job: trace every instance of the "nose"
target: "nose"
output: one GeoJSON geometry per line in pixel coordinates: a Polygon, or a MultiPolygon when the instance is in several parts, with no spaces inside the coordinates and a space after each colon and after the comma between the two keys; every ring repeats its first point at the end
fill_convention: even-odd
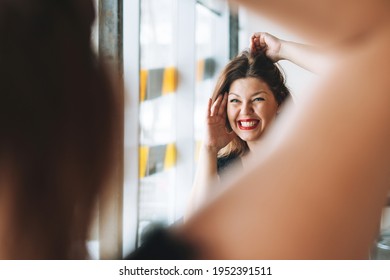
{"type": "Polygon", "coordinates": [[[254,112],[254,110],[251,102],[243,102],[241,110],[241,114],[246,115],[248,115],[254,112]]]}

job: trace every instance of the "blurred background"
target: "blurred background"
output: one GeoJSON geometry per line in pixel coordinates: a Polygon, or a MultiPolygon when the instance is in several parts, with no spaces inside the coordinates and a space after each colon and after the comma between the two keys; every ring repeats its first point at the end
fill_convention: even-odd
{"type": "MultiPolygon", "coordinates": [[[[204,120],[207,101],[211,95],[219,73],[226,63],[239,52],[249,46],[249,39],[253,32],[265,31],[283,39],[306,43],[263,18],[237,6],[218,0],[94,0],[97,14],[92,41],[97,53],[107,61],[116,79],[116,86],[123,91],[123,138],[117,140],[117,145],[121,148],[108,202],[103,202],[98,205],[95,225],[88,243],[91,259],[107,259],[125,255],[142,243],[143,235],[157,224],[164,226],[182,222],[183,214],[188,200],[197,163],[198,152],[204,131],[204,120]]],[[[314,75],[284,60],[281,65],[285,73],[288,85],[294,97],[310,89],[310,84],[316,79],[314,75]]],[[[390,223],[389,211],[386,210],[381,226],[383,235],[388,238],[390,223]]],[[[374,249],[372,258],[381,258],[374,249]]]]}

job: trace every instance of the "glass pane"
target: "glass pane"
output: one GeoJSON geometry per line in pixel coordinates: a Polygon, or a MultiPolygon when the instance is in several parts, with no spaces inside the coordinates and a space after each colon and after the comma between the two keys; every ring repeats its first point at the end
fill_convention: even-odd
{"type": "Polygon", "coordinates": [[[141,242],[143,235],[153,223],[169,224],[173,222],[175,185],[175,163],[176,155],[175,151],[176,131],[174,119],[176,97],[175,93],[177,85],[177,75],[175,51],[176,41],[174,27],[176,0],[141,0],[141,16],[140,39],[141,49],[140,98],[140,156],[138,227],[138,246],[141,242]]]}
{"type": "Polygon", "coordinates": [[[217,14],[222,14],[225,6],[226,5],[225,1],[219,0],[197,0],[197,3],[206,7],[211,11],[217,14]]]}
{"type": "MultiPolygon", "coordinates": [[[[221,19],[221,16],[203,5],[198,3],[196,6],[196,52],[197,66],[195,109],[195,138],[197,145],[195,145],[199,148],[205,129],[205,115],[208,99],[212,94],[214,88],[217,71],[217,57],[219,52],[221,52],[221,44],[217,43],[221,36],[219,34],[217,29],[218,23],[221,19]]],[[[208,1],[210,5],[213,1],[208,1]]],[[[225,48],[229,48],[226,44],[225,48]]]]}

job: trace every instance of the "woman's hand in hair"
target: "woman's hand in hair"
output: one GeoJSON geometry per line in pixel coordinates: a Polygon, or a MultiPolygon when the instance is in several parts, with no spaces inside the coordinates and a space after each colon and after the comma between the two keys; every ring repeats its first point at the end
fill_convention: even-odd
{"type": "Polygon", "coordinates": [[[206,148],[215,152],[218,152],[221,148],[225,147],[228,143],[232,141],[235,136],[235,132],[228,132],[226,126],[227,116],[226,118],[227,98],[228,94],[226,93],[218,96],[214,103],[211,98],[209,100],[206,119],[207,128],[206,132],[206,136],[204,140],[204,144],[206,148]]]}
{"type": "Polygon", "coordinates": [[[266,56],[274,62],[278,62],[280,60],[287,60],[311,72],[319,74],[328,72],[337,58],[332,56],[324,50],[317,47],[312,46],[291,41],[282,40],[268,33],[262,32],[255,32],[250,39],[250,49],[251,53],[255,54],[261,51],[265,53],[266,56]]]}
{"type": "Polygon", "coordinates": [[[261,51],[263,51],[266,55],[268,57],[274,62],[276,62],[284,58],[280,55],[283,40],[280,39],[274,36],[264,32],[256,32],[251,36],[250,41],[250,51],[255,54],[261,51]]]}

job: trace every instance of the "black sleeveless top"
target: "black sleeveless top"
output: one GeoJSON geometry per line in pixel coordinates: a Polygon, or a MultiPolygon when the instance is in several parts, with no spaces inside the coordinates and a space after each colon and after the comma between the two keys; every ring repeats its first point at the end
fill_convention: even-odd
{"type": "Polygon", "coordinates": [[[234,165],[242,165],[240,157],[236,155],[232,154],[230,154],[230,155],[222,157],[218,157],[217,160],[217,172],[220,177],[227,169],[234,165]]]}
{"type": "Polygon", "coordinates": [[[146,238],[142,245],[123,259],[128,260],[191,260],[199,258],[195,246],[179,236],[175,236],[168,228],[160,227],[156,227],[146,238]]]}

